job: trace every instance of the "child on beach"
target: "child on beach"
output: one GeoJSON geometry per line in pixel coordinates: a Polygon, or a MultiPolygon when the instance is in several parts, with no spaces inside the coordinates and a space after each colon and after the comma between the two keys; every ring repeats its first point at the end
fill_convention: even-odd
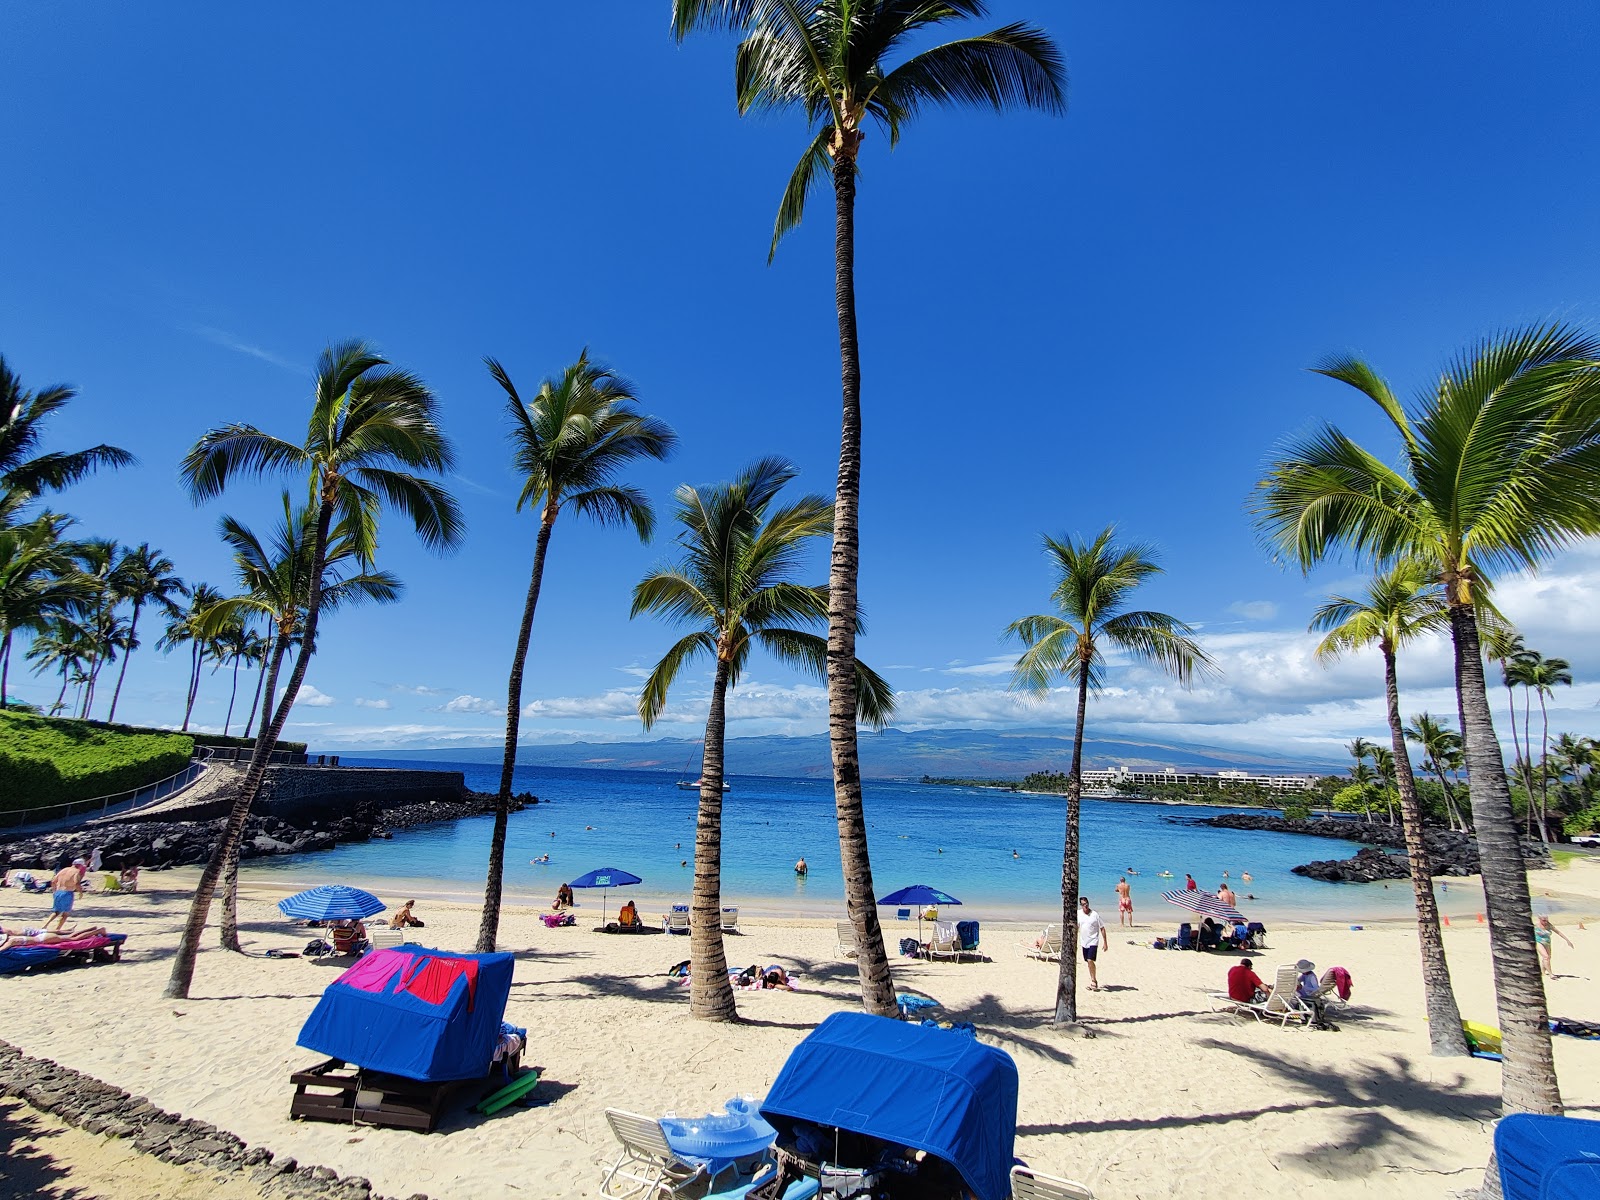
{"type": "Polygon", "coordinates": [[[1560,937],[1571,948],[1575,948],[1569,938],[1552,924],[1547,916],[1537,917],[1534,935],[1541,963],[1542,973],[1547,976],[1554,977],[1552,961],[1552,934],[1560,937]]]}

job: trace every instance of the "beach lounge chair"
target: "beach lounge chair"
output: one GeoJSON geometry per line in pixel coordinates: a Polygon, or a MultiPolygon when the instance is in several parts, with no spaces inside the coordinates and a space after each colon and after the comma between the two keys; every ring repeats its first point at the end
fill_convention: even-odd
{"type": "Polygon", "coordinates": [[[706,1164],[682,1159],[670,1148],[659,1120],[614,1108],[605,1111],[607,1121],[622,1148],[618,1157],[609,1167],[600,1187],[600,1194],[613,1200],[675,1200],[706,1180],[706,1164]]]}
{"type": "Polygon", "coordinates": [[[1252,1006],[1262,1020],[1278,1020],[1281,1027],[1286,1027],[1290,1021],[1299,1021],[1302,1028],[1308,1027],[1314,1011],[1296,994],[1300,973],[1293,964],[1279,966],[1272,993],[1264,1003],[1258,1006],[1252,1006]]]}
{"type": "Polygon", "coordinates": [[[48,944],[15,946],[0,953],[0,974],[22,973],[36,968],[72,962],[95,963],[120,961],[120,952],[127,935],[118,933],[80,937],[48,944]]]}
{"type": "Polygon", "coordinates": [[[370,929],[367,937],[372,949],[399,947],[407,943],[407,935],[405,929],[395,929],[385,926],[370,929]]]}
{"type": "Polygon", "coordinates": [[[690,914],[685,906],[680,910],[679,906],[674,906],[673,910],[663,915],[662,920],[662,929],[669,934],[678,933],[686,934],[690,932],[690,914]]]}
{"type": "Polygon", "coordinates": [[[1177,948],[1183,950],[1197,949],[1198,945],[1190,923],[1185,922],[1180,925],[1176,940],[1177,948]]]}
{"type": "Polygon", "coordinates": [[[1026,956],[1050,962],[1059,962],[1062,951],[1062,931],[1059,922],[1045,926],[1038,938],[1032,941],[1022,943],[1026,956]]]}
{"type": "Polygon", "coordinates": [[[1011,1189],[1012,1200],[1094,1200],[1093,1192],[1076,1182],[1040,1173],[1025,1166],[1017,1165],[1011,1169],[1011,1189]]]}
{"type": "Polygon", "coordinates": [[[911,917],[911,909],[907,907],[896,909],[896,920],[909,921],[911,917]]]}
{"type": "Polygon", "coordinates": [[[1199,931],[1198,950],[1210,950],[1221,949],[1221,937],[1220,930],[1216,925],[1208,926],[1203,925],[1199,931]]]}
{"type": "Polygon", "coordinates": [[[935,922],[933,936],[925,947],[924,954],[930,959],[941,959],[950,958],[958,961],[970,951],[964,949],[956,922],[945,920],[935,922]]]}
{"type": "Polygon", "coordinates": [[[1267,949],[1265,939],[1267,931],[1264,925],[1260,922],[1249,922],[1247,926],[1248,940],[1245,948],[1252,949],[1267,949]]]}
{"type": "Polygon", "coordinates": [[[721,910],[721,928],[724,933],[731,932],[737,932],[739,910],[737,906],[723,906],[721,910]]]}
{"type": "Polygon", "coordinates": [[[852,922],[836,922],[836,933],[839,957],[847,959],[855,959],[859,953],[856,938],[856,932],[852,922]]]}

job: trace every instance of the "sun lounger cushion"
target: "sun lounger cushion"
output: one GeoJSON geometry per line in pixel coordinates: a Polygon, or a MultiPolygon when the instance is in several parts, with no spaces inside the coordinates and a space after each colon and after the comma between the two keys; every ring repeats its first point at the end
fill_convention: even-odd
{"type": "Polygon", "coordinates": [[[1494,1143],[1505,1200],[1580,1200],[1600,1193],[1600,1122],[1571,1117],[1515,1114],[1503,1118],[1495,1130],[1494,1143]]]}
{"type": "Polygon", "coordinates": [[[22,972],[31,967],[63,960],[76,953],[119,947],[126,939],[126,934],[109,934],[102,936],[82,938],[45,945],[19,946],[0,952],[0,974],[22,972]]]}

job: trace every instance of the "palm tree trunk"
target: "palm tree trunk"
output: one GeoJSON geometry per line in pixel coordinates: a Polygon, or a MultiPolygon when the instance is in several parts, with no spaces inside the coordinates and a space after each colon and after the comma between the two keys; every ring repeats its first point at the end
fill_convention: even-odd
{"type": "Polygon", "coordinates": [[[230,694],[230,701],[225,719],[224,737],[228,736],[228,731],[231,725],[231,717],[236,699],[238,678],[239,656],[235,655],[233,660],[232,683],[230,694]]]}
{"type": "Polygon", "coordinates": [[[1423,820],[1401,722],[1395,652],[1386,642],[1381,646],[1384,656],[1387,709],[1399,793],[1401,818],[1415,900],[1430,1041],[1434,1056],[1466,1056],[1470,1054],[1453,990],[1442,935],[1442,929],[1432,882],[1431,864],[1424,839],[1423,820]]]}
{"type": "Polygon", "coordinates": [[[269,662],[275,662],[273,655],[275,644],[268,647],[267,653],[262,656],[261,665],[246,727],[241,736],[245,739],[249,739],[260,707],[263,688],[268,669],[269,662]]]}
{"type": "Polygon", "coordinates": [[[274,699],[282,662],[293,641],[292,629],[284,628],[279,631],[265,675],[259,710],[261,729],[265,730],[269,721],[268,714],[274,710],[274,699]]]}
{"type": "Polygon", "coordinates": [[[64,698],[69,682],[67,665],[64,661],[62,668],[62,684],[56,700],[52,706],[51,716],[55,716],[61,711],[65,703],[64,698]]]}
{"type": "Polygon", "coordinates": [[[219,877],[228,858],[236,853],[250,809],[259,792],[272,754],[304,678],[315,643],[326,567],[327,540],[335,506],[335,496],[326,486],[323,490],[314,546],[304,638],[287,686],[272,719],[257,740],[247,772],[219,840],[199,880],[164,994],[169,999],[187,999],[199,946],[219,877]]]}
{"type": "Polygon", "coordinates": [[[1077,712],[1071,763],[1067,784],[1066,818],[1062,867],[1062,937],[1058,976],[1054,1026],[1061,1027],[1076,1024],[1078,1017],[1076,1005],[1076,981],[1079,946],[1078,938],[1079,844],[1083,733],[1086,717],[1089,676],[1080,664],[1077,712]]]}
{"type": "Polygon", "coordinates": [[[731,664],[719,653],[705,735],[697,823],[690,934],[691,944],[690,997],[691,1015],[697,1019],[728,1022],[738,1020],[733,990],[729,982],[721,922],[720,890],[721,822],[723,804],[725,703],[731,664]]]}
{"type": "Polygon", "coordinates": [[[1495,736],[1485,688],[1476,617],[1471,602],[1458,603],[1453,595],[1450,610],[1458,684],[1458,698],[1470,797],[1478,839],[1502,1043],[1502,1102],[1504,1111],[1561,1114],[1562,1106],[1553,1060],[1543,979],[1533,937],[1533,918],[1522,846],[1506,778],[1501,748],[1495,736]]]}
{"type": "MultiPolygon", "coordinates": [[[[1547,706],[1543,688],[1538,691],[1540,702],[1543,726],[1541,752],[1540,789],[1538,808],[1539,816],[1539,834],[1541,842],[1548,845],[1549,841],[1548,826],[1548,771],[1545,769],[1549,753],[1549,726],[1547,706]]],[[[1530,791],[1530,808],[1532,805],[1532,796],[1530,791]]]]}
{"type": "Polygon", "coordinates": [[[114,723],[115,714],[133,645],[136,639],[137,624],[142,606],[140,600],[134,599],[128,637],[129,648],[125,652],[119,670],[108,717],[108,723],[114,723]]]}
{"type": "Polygon", "coordinates": [[[860,135],[848,132],[836,153],[833,173],[836,196],[836,300],[841,358],[842,420],[829,583],[827,674],[830,743],[835,787],[836,813],[847,908],[856,935],[858,971],[864,1008],[874,1015],[893,1016],[898,1011],[876,904],[867,839],[857,737],[857,689],[855,635],[858,593],[861,445],[860,368],[854,284],[854,205],[856,189],[855,151],[860,135]]]}
{"type": "Polygon", "coordinates": [[[0,709],[6,705],[7,696],[9,661],[13,638],[13,631],[8,628],[0,645],[0,709]]]}
{"type": "Polygon", "coordinates": [[[484,905],[476,947],[478,953],[489,953],[495,950],[502,903],[504,855],[508,824],[509,806],[517,750],[524,671],[536,609],[542,585],[542,575],[548,546],[558,511],[552,504],[547,504],[539,527],[529,585],[508,680],[506,715],[506,732],[487,872],[484,905]]]}
{"type": "Polygon", "coordinates": [[[198,687],[199,661],[198,663],[199,645],[198,641],[191,641],[191,664],[184,716],[181,731],[187,732],[198,687]]]}

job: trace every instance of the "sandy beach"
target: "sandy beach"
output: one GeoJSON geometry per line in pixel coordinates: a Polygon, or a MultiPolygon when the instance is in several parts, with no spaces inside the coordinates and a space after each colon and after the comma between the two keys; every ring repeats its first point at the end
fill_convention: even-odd
{"type": "MultiPolygon", "coordinates": [[[[798,992],[739,993],[740,1026],[713,1026],[689,1019],[686,994],[663,971],[688,955],[687,938],[607,936],[590,931],[599,907],[592,900],[577,928],[546,930],[532,908],[507,909],[501,943],[519,958],[507,1018],[531,1030],[527,1063],[541,1067],[540,1104],[481,1119],[457,1108],[434,1135],[289,1121],[289,1073],[317,1059],[294,1043],[301,1024],[338,968],[311,960],[264,958],[267,948],[301,949],[308,937],[278,916],[273,889],[248,888],[240,908],[247,956],[204,950],[188,1002],[161,998],[193,873],[146,874],[144,894],[85,896],[79,917],[130,934],[122,964],[0,978],[5,1040],[286,1155],[368,1178],[380,1193],[466,1200],[488,1194],[564,1197],[595,1196],[603,1164],[616,1152],[602,1113],[610,1105],[653,1114],[705,1112],[736,1093],[764,1094],[791,1048],[827,1013],[857,1004],[856,967],[838,957],[831,922],[755,918],[727,942],[730,964],[780,962],[797,974],[798,992]]],[[[936,998],[943,1018],[975,1022],[982,1038],[1015,1057],[1021,1080],[1017,1154],[1039,1169],[1084,1181],[1103,1199],[1210,1196],[1265,1189],[1282,1196],[1312,1196],[1335,1184],[1343,1194],[1439,1198],[1477,1182],[1498,1108],[1498,1064],[1429,1057],[1414,934],[1407,926],[1274,926],[1256,967],[1263,976],[1301,957],[1350,969],[1356,984],[1350,1007],[1335,1012],[1339,1033],[1280,1029],[1210,1012],[1205,993],[1222,987],[1231,956],[1160,952],[1133,944],[1169,930],[1176,912],[1163,904],[1134,932],[1115,930],[1101,965],[1104,990],[1081,997],[1092,1038],[1049,1029],[1055,967],[1027,959],[1019,946],[1037,927],[984,921],[982,946],[989,963],[895,962],[896,987],[936,998]]],[[[1600,942],[1600,860],[1533,876],[1535,894],[1559,900],[1574,950],[1556,941],[1557,977],[1548,983],[1552,1015],[1593,1020],[1600,942]]],[[[1463,1015],[1494,1021],[1486,928],[1455,919],[1446,939],[1463,1015]]],[[[1600,1044],[1556,1038],[1556,1059],[1570,1112],[1600,1114],[1600,1044]]],[[[477,923],[476,906],[435,902],[423,906],[425,944],[470,950],[477,923]]],[[[40,900],[6,892],[0,902],[7,922],[39,917],[40,900]]],[[[75,1132],[57,1153],[107,1141],[75,1132]]]]}

